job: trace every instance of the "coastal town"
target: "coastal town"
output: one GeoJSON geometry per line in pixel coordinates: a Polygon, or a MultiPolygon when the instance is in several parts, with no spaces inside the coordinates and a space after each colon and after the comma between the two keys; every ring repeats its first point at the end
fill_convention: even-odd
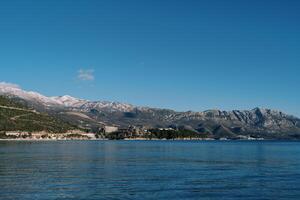
{"type": "Polygon", "coordinates": [[[97,132],[93,132],[78,130],[71,130],[64,133],[51,133],[44,131],[35,132],[17,131],[5,131],[0,132],[0,140],[65,140],[233,140],[263,140],[263,138],[255,138],[255,137],[239,135],[238,137],[232,138],[221,137],[217,138],[207,134],[203,133],[198,133],[188,130],[181,130],[173,128],[164,128],[148,129],[142,126],[128,126],[127,128],[114,126],[107,126],[100,128],[97,132]]]}

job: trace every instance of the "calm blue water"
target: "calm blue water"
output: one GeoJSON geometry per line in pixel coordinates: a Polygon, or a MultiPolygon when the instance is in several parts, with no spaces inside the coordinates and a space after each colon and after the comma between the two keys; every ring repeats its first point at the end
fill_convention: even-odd
{"type": "Polygon", "coordinates": [[[6,200],[15,199],[25,200],[40,199],[80,199],[84,200],[95,199],[300,199],[300,142],[242,141],[111,141],[66,141],[64,142],[0,142],[0,199],[6,200]]]}

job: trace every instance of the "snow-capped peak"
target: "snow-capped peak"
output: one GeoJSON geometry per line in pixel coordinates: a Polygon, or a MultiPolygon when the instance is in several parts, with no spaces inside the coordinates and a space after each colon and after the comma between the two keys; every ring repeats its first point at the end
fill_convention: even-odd
{"type": "Polygon", "coordinates": [[[53,100],[57,101],[58,103],[68,107],[79,107],[83,105],[83,104],[87,102],[88,101],[76,98],[73,97],[68,95],[64,95],[64,96],[53,97],[49,97],[53,100]]]}
{"type": "Polygon", "coordinates": [[[116,102],[102,101],[94,101],[94,102],[86,100],[75,98],[71,96],[67,95],[62,96],[48,97],[36,92],[23,90],[17,85],[9,83],[4,82],[0,82],[0,95],[5,95],[17,97],[33,102],[39,103],[44,105],[48,107],[53,106],[58,106],[81,109],[88,111],[91,109],[107,110],[112,112],[117,111],[127,112],[131,111],[135,108],[133,105],[116,102]]]}
{"type": "Polygon", "coordinates": [[[49,105],[58,105],[61,103],[53,99],[40,94],[40,93],[35,92],[31,91],[27,91],[23,90],[17,85],[9,83],[4,82],[0,82],[0,94],[5,95],[13,96],[18,97],[23,99],[41,103],[48,106],[49,105]]]}
{"type": "Polygon", "coordinates": [[[14,89],[12,88],[16,89],[20,89],[20,86],[16,84],[4,82],[0,82],[0,88],[7,88],[14,89]]]}

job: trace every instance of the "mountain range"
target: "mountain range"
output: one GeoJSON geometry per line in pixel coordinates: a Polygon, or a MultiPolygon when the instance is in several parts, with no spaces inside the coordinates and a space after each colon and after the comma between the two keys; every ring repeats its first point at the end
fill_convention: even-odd
{"type": "Polygon", "coordinates": [[[283,113],[284,112],[269,109],[255,108],[251,110],[235,110],[231,111],[211,110],[200,112],[194,112],[190,111],[184,112],[179,112],[168,109],[164,109],[134,106],[134,105],[116,102],[102,101],[91,101],[75,98],[69,95],[53,97],[48,97],[36,92],[26,91],[16,85],[4,83],[0,83],[0,95],[8,97],[13,100],[39,112],[48,114],[61,120],[85,129],[96,130],[105,126],[115,126],[120,127],[137,126],[147,128],[179,128],[207,134],[217,137],[226,137],[247,136],[269,138],[293,138],[297,139],[300,138],[300,119],[294,116],[283,113]]]}

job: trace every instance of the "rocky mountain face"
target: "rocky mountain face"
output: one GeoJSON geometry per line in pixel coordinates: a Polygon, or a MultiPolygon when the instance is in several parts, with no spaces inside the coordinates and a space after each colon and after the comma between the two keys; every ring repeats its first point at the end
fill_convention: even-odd
{"type": "Polygon", "coordinates": [[[104,101],[91,101],[79,99],[69,96],[51,97],[47,97],[38,93],[25,91],[18,87],[10,84],[0,83],[0,95],[8,96],[17,100],[37,110],[46,112],[59,117],[69,122],[80,126],[84,128],[89,128],[96,129],[105,125],[113,125],[123,127],[131,125],[153,128],[169,127],[189,129],[200,133],[204,133],[219,137],[225,137],[248,136],[270,138],[300,138],[300,119],[290,115],[285,114],[279,111],[257,108],[250,110],[238,110],[230,111],[210,110],[202,112],[177,112],[172,110],[143,107],[138,107],[128,104],[104,101]]]}

